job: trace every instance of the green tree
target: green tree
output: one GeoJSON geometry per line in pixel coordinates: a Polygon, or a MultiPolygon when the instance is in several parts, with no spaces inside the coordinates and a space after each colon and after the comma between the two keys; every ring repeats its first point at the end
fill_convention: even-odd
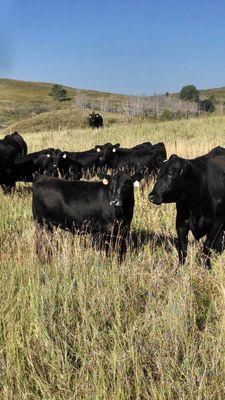
{"type": "Polygon", "coordinates": [[[199,92],[195,86],[193,85],[189,85],[182,87],[182,88],[180,92],[180,98],[187,101],[192,101],[199,102],[199,92]]]}
{"type": "Polygon", "coordinates": [[[66,89],[63,88],[62,85],[56,84],[52,87],[51,93],[50,91],[49,95],[53,97],[53,99],[57,101],[58,102],[62,101],[71,100],[71,99],[68,95],[66,89]]]}

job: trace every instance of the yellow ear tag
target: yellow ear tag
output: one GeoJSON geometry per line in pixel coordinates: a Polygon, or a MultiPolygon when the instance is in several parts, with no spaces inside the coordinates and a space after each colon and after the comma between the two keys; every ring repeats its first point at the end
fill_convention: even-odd
{"type": "Polygon", "coordinates": [[[102,182],[104,185],[108,185],[109,182],[105,177],[102,182]]]}

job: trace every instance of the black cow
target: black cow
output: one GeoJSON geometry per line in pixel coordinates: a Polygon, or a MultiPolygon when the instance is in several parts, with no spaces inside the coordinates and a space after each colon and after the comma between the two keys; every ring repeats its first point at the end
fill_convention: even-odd
{"type": "Polygon", "coordinates": [[[27,151],[27,147],[25,142],[21,136],[16,132],[6,136],[0,140],[0,183],[3,187],[6,192],[10,192],[15,185],[14,168],[15,156],[23,154],[27,151]]]}
{"type": "Polygon", "coordinates": [[[23,138],[22,137],[18,132],[14,132],[13,134],[9,134],[5,136],[3,140],[5,144],[7,144],[14,147],[17,155],[23,155],[27,154],[27,145],[23,138]]]}
{"type": "Polygon", "coordinates": [[[156,172],[162,163],[166,158],[166,151],[165,147],[163,143],[158,143],[152,146],[150,142],[145,142],[147,143],[140,144],[129,149],[124,148],[120,148],[120,144],[112,145],[109,144],[101,146],[96,146],[99,153],[99,162],[106,164],[115,171],[124,171],[128,173],[135,171],[143,171],[147,176],[156,172]]]}
{"type": "Polygon", "coordinates": [[[103,128],[103,118],[100,114],[92,112],[93,113],[89,114],[89,124],[93,129],[95,128],[99,128],[99,127],[103,128]]]}
{"type": "Polygon", "coordinates": [[[78,162],[74,159],[69,156],[68,157],[69,152],[62,152],[61,150],[57,149],[53,151],[52,156],[52,161],[48,166],[46,170],[46,174],[50,176],[53,176],[63,178],[69,180],[80,180],[82,177],[82,172],[83,168],[82,164],[78,162]]]}
{"type": "Polygon", "coordinates": [[[75,233],[91,233],[95,238],[101,236],[107,253],[108,253],[110,243],[114,247],[118,245],[119,260],[122,260],[126,252],[126,240],[129,233],[133,215],[134,201],[134,196],[133,181],[128,175],[122,174],[111,176],[105,174],[102,182],[67,181],[43,175],[35,179],[33,190],[33,217],[42,227],[45,226],[51,230],[53,226],[57,226],[75,233]]]}
{"type": "Polygon", "coordinates": [[[94,147],[92,149],[85,151],[80,152],[54,151],[54,165],[56,169],[63,168],[68,171],[68,175],[72,175],[70,173],[71,170],[79,172],[79,166],[81,166],[82,172],[85,177],[93,176],[98,170],[99,166],[99,154],[94,147]]]}
{"type": "Polygon", "coordinates": [[[178,251],[180,263],[184,263],[187,255],[188,233],[192,232],[196,240],[206,236],[203,250],[207,268],[210,268],[210,250],[212,249],[218,252],[222,252],[223,235],[225,228],[225,149],[218,147],[207,154],[191,160],[181,158],[176,155],[172,155],[169,159],[161,168],[158,179],[152,191],[149,195],[149,200],[156,204],[175,202],[177,210],[176,225],[178,240],[178,251]]]}
{"type": "Polygon", "coordinates": [[[53,156],[54,148],[50,148],[27,154],[23,156],[18,156],[15,158],[15,162],[13,170],[14,181],[18,181],[29,182],[33,182],[34,175],[42,174],[47,172],[47,170],[51,168],[51,172],[53,169],[53,156]]]}

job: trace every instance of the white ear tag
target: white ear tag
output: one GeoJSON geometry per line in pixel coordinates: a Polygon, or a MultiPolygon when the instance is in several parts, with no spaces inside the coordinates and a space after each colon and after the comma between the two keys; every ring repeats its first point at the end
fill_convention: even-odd
{"type": "Polygon", "coordinates": [[[133,184],[133,185],[135,188],[139,188],[140,184],[140,182],[136,180],[133,184]]]}
{"type": "Polygon", "coordinates": [[[47,157],[50,158],[50,154],[46,154],[47,157]]]}
{"type": "Polygon", "coordinates": [[[163,163],[167,162],[167,159],[162,161],[165,162],[163,163]]]}
{"type": "Polygon", "coordinates": [[[116,148],[112,148],[114,149],[111,151],[115,153],[116,152],[116,148]]]}
{"type": "Polygon", "coordinates": [[[100,148],[97,148],[97,152],[100,152],[101,151],[100,148]]]}
{"type": "Polygon", "coordinates": [[[64,160],[67,156],[66,154],[63,154],[63,155],[64,160]]]}
{"type": "Polygon", "coordinates": [[[102,182],[104,185],[108,185],[109,182],[105,177],[102,182]]]}

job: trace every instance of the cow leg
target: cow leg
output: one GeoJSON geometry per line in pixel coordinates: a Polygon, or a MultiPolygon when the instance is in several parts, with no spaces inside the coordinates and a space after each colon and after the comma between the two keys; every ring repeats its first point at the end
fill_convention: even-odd
{"type": "Polygon", "coordinates": [[[45,261],[51,259],[52,257],[52,248],[53,230],[51,227],[39,222],[39,223],[36,224],[36,239],[35,237],[36,252],[37,256],[45,261]]]}
{"type": "Polygon", "coordinates": [[[222,224],[214,224],[213,228],[207,233],[206,240],[204,244],[203,251],[205,262],[205,266],[207,269],[211,269],[211,263],[210,259],[211,249],[219,253],[221,253],[222,249],[223,233],[224,225],[222,224]]]}
{"type": "Polygon", "coordinates": [[[118,260],[120,263],[124,261],[126,255],[127,249],[127,242],[129,234],[130,228],[130,226],[124,226],[126,227],[122,227],[118,230],[117,237],[117,250],[118,260]]]}
{"type": "Polygon", "coordinates": [[[127,250],[127,236],[122,236],[120,239],[119,249],[118,256],[118,260],[120,263],[124,261],[125,259],[126,254],[127,250]]]}
{"type": "Polygon", "coordinates": [[[179,264],[184,264],[186,260],[187,252],[188,239],[189,227],[189,212],[185,206],[178,203],[177,206],[176,227],[178,239],[178,246],[177,251],[178,249],[179,264]]]}

